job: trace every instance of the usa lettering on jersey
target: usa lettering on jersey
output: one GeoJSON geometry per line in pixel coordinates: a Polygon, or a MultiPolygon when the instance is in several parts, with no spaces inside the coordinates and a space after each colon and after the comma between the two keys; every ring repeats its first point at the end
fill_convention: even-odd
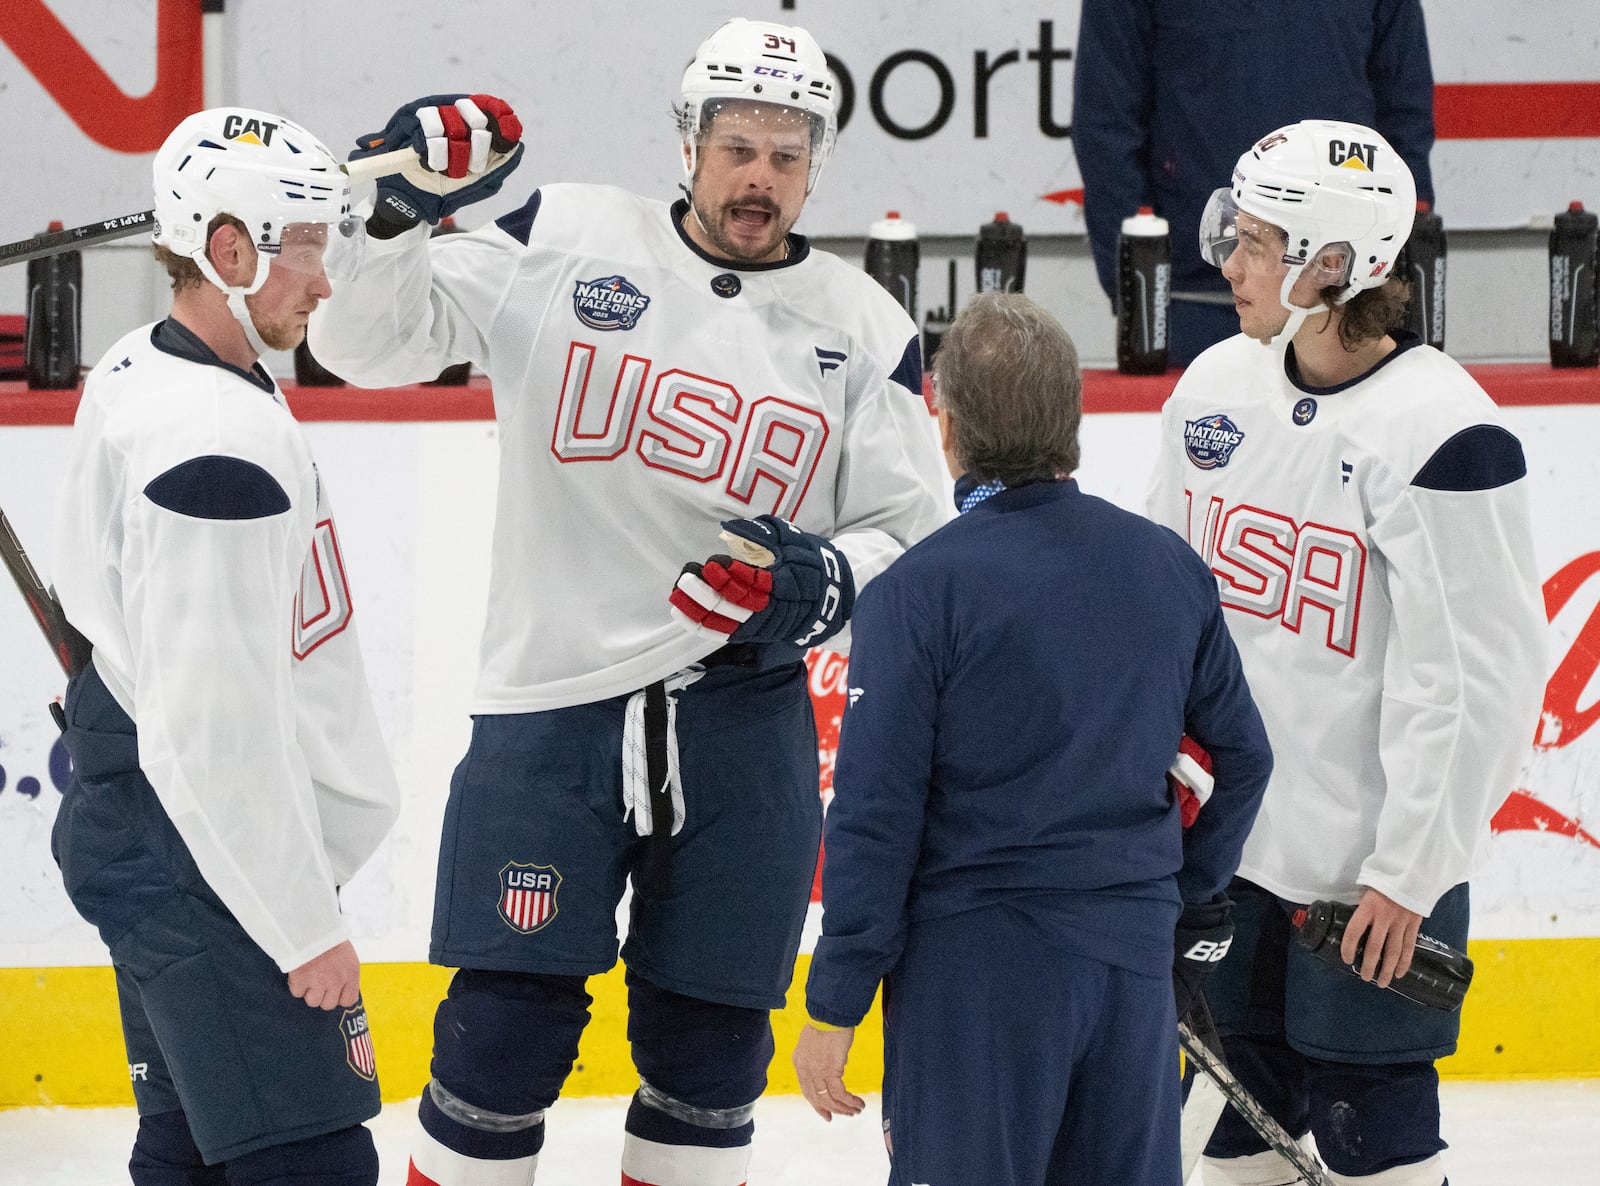
{"type": "Polygon", "coordinates": [[[1363,541],[1350,531],[1312,522],[1296,523],[1292,518],[1250,505],[1227,506],[1221,497],[1213,496],[1207,502],[1197,538],[1193,492],[1185,490],[1190,543],[1207,562],[1218,581],[1220,599],[1224,608],[1275,621],[1297,634],[1312,632],[1319,620],[1324,626],[1320,636],[1327,648],[1353,658],[1356,652],[1362,592],[1367,570],[1367,550],[1363,541]]]}
{"type": "Polygon", "coordinates": [[[597,346],[573,340],[569,345],[551,444],[552,453],[563,462],[622,461],[631,444],[638,463],[701,484],[721,482],[728,496],[752,507],[752,513],[768,512],[793,519],[807,494],[831,432],[823,412],[772,394],[751,400],[730,382],[676,368],[660,369],[651,383],[654,360],[638,355],[624,354],[613,377],[593,375],[597,346]],[[642,409],[645,423],[637,424],[642,409]]]}

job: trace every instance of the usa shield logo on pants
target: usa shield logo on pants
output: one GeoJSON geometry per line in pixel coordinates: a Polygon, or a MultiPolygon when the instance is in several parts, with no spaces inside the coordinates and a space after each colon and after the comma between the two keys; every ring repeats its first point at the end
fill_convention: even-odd
{"type": "Polygon", "coordinates": [[[557,893],[562,877],[552,866],[510,862],[500,872],[499,914],[506,923],[519,933],[530,934],[546,926],[557,914],[557,893]]]}
{"type": "Polygon", "coordinates": [[[367,1016],[363,1005],[359,1003],[355,1008],[344,1011],[339,1022],[346,1050],[347,1061],[353,1070],[364,1079],[370,1081],[375,1080],[376,1070],[375,1055],[372,1044],[367,1016]]]}

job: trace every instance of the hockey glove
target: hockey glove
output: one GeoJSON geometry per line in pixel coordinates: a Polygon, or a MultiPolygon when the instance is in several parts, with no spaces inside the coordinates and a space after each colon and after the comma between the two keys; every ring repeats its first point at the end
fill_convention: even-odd
{"type": "Polygon", "coordinates": [[[1179,753],[1166,772],[1169,791],[1179,807],[1182,826],[1187,829],[1195,822],[1200,810],[1210,797],[1214,786],[1211,756],[1196,742],[1185,734],[1180,740],[1179,753]]]}
{"type": "Polygon", "coordinates": [[[849,619],[855,596],[853,577],[847,560],[834,544],[772,515],[723,522],[724,538],[747,559],[716,555],[703,562],[684,565],[670,598],[675,620],[692,631],[708,633],[737,644],[784,642],[803,647],[818,645],[839,632],[849,619]]]}
{"type": "Polygon", "coordinates": [[[394,114],[383,131],[360,137],[351,160],[411,147],[418,158],[397,173],[379,179],[375,215],[377,237],[391,237],[425,219],[431,225],[464,206],[495,194],[523,154],[521,121],[505,101],[487,94],[430,96],[405,105],[394,114]]]}
{"type": "Polygon", "coordinates": [[[1183,1021],[1200,995],[1202,985],[1216,964],[1228,954],[1233,934],[1232,903],[1223,893],[1210,902],[1202,904],[1186,904],[1176,927],[1173,978],[1178,1020],[1183,1021]]]}

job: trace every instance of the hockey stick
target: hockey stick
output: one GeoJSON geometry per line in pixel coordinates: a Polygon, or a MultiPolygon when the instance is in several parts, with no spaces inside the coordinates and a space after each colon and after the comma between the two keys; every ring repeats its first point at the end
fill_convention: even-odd
{"type": "Polygon", "coordinates": [[[1325,1170],[1259,1103],[1229,1070],[1218,1054],[1197,1038],[1187,1022],[1179,1022],[1178,1029],[1180,1044],[1185,1053],[1220,1089],[1229,1102],[1271,1148],[1282,1156],[1298,1171],[1309,1186],[1330,1186],[1325,1170]]]}
{"type": "MultiPolygon", "coordinates": [[[[68,622],[59,602],[51,591],[43,585],[21,545],[9,520],[0,508],[0,558],[16,584],[63,670],[70,678],[86,665],[90,656],[90,643],[68,622]]],[[[52,709],[58,712],[60,707],[52,704],[52,709]]]]}
{"type": "MultiPolygon", "coordinates": [[[[1189,1090],[1182,1109],[1180,1132],[1181,1166],[1181,1182],[1186,1183],[1190,1180],[1216,1125],[1227,1105],[1227,1098],[1209,1075],[1198,1073],[1198,1064],[1189,1058],[1185,1074],[1190,1081],[1189,1090]]],[[[1186,1018],[1197,1039],[1204,1042],[1211,1050],[1219,1050],[1221,1046],[1209,1008],[1203,995],[1197,994],[1186,1018]]]]}
{"type": "MultiPolygon", "coordinates": [[[[27,239],[0,246],[0,267],[75,249],[86,245],[111,241],[154,229],[154,210],[145,210],[68,229],[45,232],[27,239]]],[[[396,171],[416,156],[410,147],[347,162],[342,168],[347,175],[356,180],[380,177],[396,171]]]]}

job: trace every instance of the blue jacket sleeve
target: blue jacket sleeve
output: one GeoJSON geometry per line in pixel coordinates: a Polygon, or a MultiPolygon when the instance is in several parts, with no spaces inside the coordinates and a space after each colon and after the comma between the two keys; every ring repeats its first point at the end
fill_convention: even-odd
{"type": "Polygon", "coordinates": [[[1214,792],[1184,836],[1184,861],[1177,878],[1180,895],[1186,903],[1207,902],[1224,889],[1238,867],[1244,845],[1259,808],[1272,768],[1272,756],[1264,725],[1249,690],[1236,648],[1230,637],[1209,571],[1213,610],[1202,636],[1185,713],[1185,732],[1207,750],[1213,762],[1214,792]]]}
{"type": "Polygon", "coordinates": [[[1090,243],[1102,288],[1115,300],[1117,243],[1122,219],[1148,204],[1149,126],[1154,90],[1151,50],[1153,34],[1148,0],[1083,0],[1075,61],[1072,139],[1084,190],[1084,210],[1090,243]]]}
{"type": "Polygon", "coordinates": [[[1435,140],[1434,111],[1434,86],[1424,18],[1420,0],[1381,0],[1375,15],[1374,43],[1367,67],[1375,105],[1375,127],[1399,153],[1414,175],[1419,200],[1433,204],[1434,194],[1431,178],[1430,154],[1435,140]]]}
{"type": "Polygon", "coordinates": [[[807,983],[807,1009],[813,1018],[834,1025],[856,1025],[867,1013],[879,982],[899,958],[906,931],[906,904],[920,849],[932,773],[940,675],[934,641],[943,635],[934,619],[915,604],[900,583],[880,577],[864,589],[852,618],[849,702],[842,721],[833,792],[824,827],[823,920],[807,983]]]}

